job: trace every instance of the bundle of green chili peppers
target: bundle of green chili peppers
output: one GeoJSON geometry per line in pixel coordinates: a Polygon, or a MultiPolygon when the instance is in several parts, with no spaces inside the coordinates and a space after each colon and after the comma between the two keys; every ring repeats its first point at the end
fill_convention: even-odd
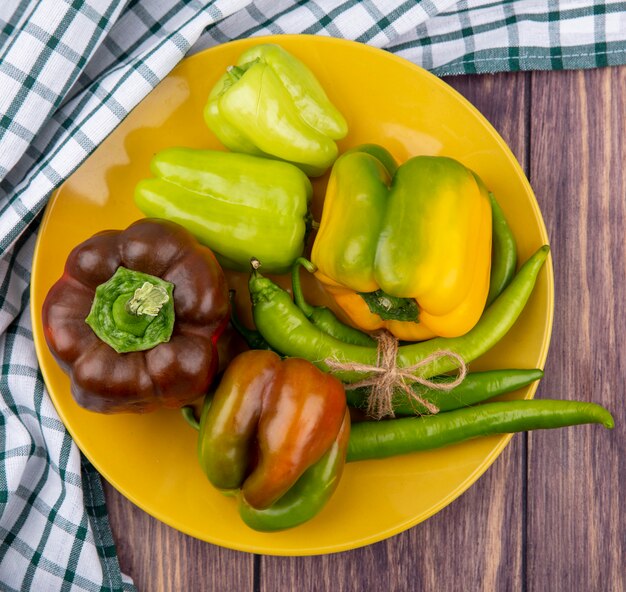
{"type": "MultiPolygon", "coordinates": [[[[477,403],[523,387],[541,378],[544,373],[538,369],[510,369],[469,373],[461,385],[449,391],[422,389],[420,394],[439,408],[440,413],[432,416],[401,393],[394,402],[395,415],[415,416],[385,421],[366,421],[354,423],[348,450],[348,461],[378,458],[441,447],[479,436],[568,426],[586,423],[599,423],[608,428],[614,427],[611,414],[601,406],[588,402],[552,400],[512,401],[493,402],[473,407],[477,403]]],[[[327,359],[348,360],[376,364],[376,346],[368,342],[369,337],[340,322],[329,309],[311,306],[303,299],[298,274],[300,265],[311,266],[300,259],[293,268],[293,300],[288,292],[260,274],[256,265],[251,274],[249,286],[258,338],[284,355],[305,358],[328,372],[327,359]]],[[[474,328],[464,336],[453,338],[437,338],[424,342],[399,346],[397,364],[408,368],[435,351],[443,349],[459,353],[468,363],[492,348],[510,329],[528,301],[549,251],[548,246],[542,246],[514,273],[515,259],[510,252],[501,252],[506,244],[511,251],[516,246],[506,222],[493,232],[501,235],[493,243],[499,249],[492,272],[492,286],[498,286],[493,292],[492,302],[474,328]]],[[[443,374],[453,369],[449,360],[443,358],[422,369],[424,377],[438,377],[443,382],[449,379],[443,374]]],[[[346,392],[348,403],[355,408],[363,408],[367,397],[365,389],[348,390],[346,392]]],[[[347,385],[362,378],[353,372],[335,372],[347,385]]]]}

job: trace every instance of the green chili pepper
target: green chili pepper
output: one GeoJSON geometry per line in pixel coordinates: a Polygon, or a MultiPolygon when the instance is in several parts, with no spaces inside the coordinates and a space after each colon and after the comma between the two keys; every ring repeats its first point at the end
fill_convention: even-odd
{"type": "MultiPolygon", "coordinates": [[[[333,359],[343,362],[355,362],[368,365],[377,365],[377,348],[345,343],[327,334],[313,324],[291,299],[290,294],[253,269],[249,282],[255,325],[269,344],[285,355],[299,357],[309,360],[325,371],[329,371],[326,360],[333,359]]],[[[545,244],[535,252],[521,268],[507,288],[485,312],[473,329],[463,336],[452,338],[437,338],[427,341],[398,347],[397,365],[402,368],[413,366],[435,352],[445,350],[458,354],[467,363],[475,359],[493,347],[510,329],[522,311],[533,289],[539,273],[549,253],[549,247],[545,244]]],[[[441,358],[420,368],[420,376],[427,378],[455,370],[455,362],[447,358],[441,358]]],[[[355,382],[363,378],[363,374],[351,371],[333,371],[344,382],[355,382]]]]}
{"type": "Polygon", "coordinates": [[[341,341],[357,345],[371,346],[375,344],[375,340],[365,333],[347,325],[341,322],[329,308],[321,306],[313,306],[308,303],[304,297],[301,286],[300,277],[300,265],[313,274],[316,270],[316,266],[303,257],[298,257],[292,267],[292,288],[293,298],[295,303],[312,323],[329,335],[341,341]]]}
{"type": "Polygon", "coordinates": [[[97,287],[90,312],[85,320],[99,338],[110,346],[118,353],[142,351],[150,349],[161,343],[169,341],[174,325],[173,284],[157,277],[120,266],[109,280],[97,287]]]}
{"type": "Polygon", "coordinates": [[[453,444],[475,437],[540,429],[556,428],[589,423],[600,423],[610,430],[614,424],[611,414],[601,406],[586,402],[554,400],[496,402],[425,417],[355,423],[352,427],[348,450],[348,462],[387,457],[419,451],[429,450],[453,444]]]}
{"type": "Polygon", "coordinates": [[[508,285],[514,276],[517,264],[517,250],[516,241],[512,232],[505,218],[502,210],[492,193],[489,193],[492,209],[492,259],[490,277],[490,284],[486,306],[489,306],[508,285]]]}
{"type": "MultiPolygon", "coordinates": [[[[436,390],[417,385],[413,388],[418,395],[436,406],[440,412],[450,411],[476,404],[490,398],[522,388],[542,378],[544,372],[539,369],[501,369],[481,372],[469,373],[460,385],[448,391],[436,390]]],[[[399,391],[396,395],[393,406],[395,415],[400,416],[427,415],[430,411],[415,401],[411,400],[403,391],[399,391]]],[[[358,408],[367,408],[368,388],[360,388],[346,391],[347,402],[350,406],[358,408]]],[[[452,380],[448,377],[443,377],[437,382],[443,382],[452,380]]]]}

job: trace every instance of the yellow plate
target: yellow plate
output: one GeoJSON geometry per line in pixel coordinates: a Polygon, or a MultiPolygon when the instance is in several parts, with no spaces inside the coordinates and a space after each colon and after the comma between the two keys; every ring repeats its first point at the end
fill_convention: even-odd
{"type": "MultiPolygon", "coordinates": [[[[234,501],[214,491],[202,474],[196,458],[196,434],[174,410],[144,415],[103,416],[80,409],[71,398],[68,379],[49,354],[42,332],[41,307],[47,291],[61,275],[67,255],[74,246],[104,228],[123,228],[141,216],[132,199],[135,182],[149,175],[149,160],[156,151],[172,145],[213,148],[222,147],[202,122],[202,110],[210,88],[228,65],[234,63],[242,51],[258,42],[275,41],[304,61],[316,74],[332,100],[348,119],[350,134],[341,144],[342,149],[364,142],[383,143],[400,161],[417,154],[453,156],[477,172],[498,198],[518,240],[519,257],[522,261],[548,240],[540,210],[522,170],[503,140],[478,111],[441,80],[400,58],[364,45],[326,37],[285,36],[243,40],[213,48],[186,59],[140,104],[52,197],[43,220],[33,265],[32,308],[35,343],[44,377],[57,411],[81,450],[112,485],[149,514],[192,536],[233,549],[267,554],[300,555],[336,552],[370,544],[400,532],[428,518],[460,495],[487,469],[504,448],[510,437],[490,437],[432,452],[348,465],[336,494],[315,520],[284,533],[264,534],[250,530],[240,521],[234,501]]],[[[472,365],[472,369],[507,367],[543,367],[548,349],[553,313],[553,271],[549,260],[522,316],[504,340],[486,356],[472,365]]],[[[316,182],[317,213],[325,182],[316,182]]],[[[534,393],[534,385],[513,396],[530,398],[534,393]]]]}

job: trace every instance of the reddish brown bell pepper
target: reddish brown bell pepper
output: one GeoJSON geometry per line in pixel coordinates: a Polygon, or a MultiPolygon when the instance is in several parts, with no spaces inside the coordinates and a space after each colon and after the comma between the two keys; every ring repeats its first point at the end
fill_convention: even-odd
{"type": "Polygon", "coordinates": [[[222,270],[211,251],[200,245],[190,233],[178,224],[156,219],[141,219],[124,230],[110,230],[99,233],[77,246],[68,257],[62,277],[53,285],[46,298],[42,310],[44,334],[50,350],[61,367],[70,376],[72,395],[81,406],[97,412],[148,412],[160,407],[182,407],[206,392],[217,370],[216,341],[228,322],[229,312],[228,290],[222,270]]]}
{"type": "MultiPolygon", "coordinates": [[[[277,354],[266,350],[251,350],[236,357],[227,368],[211,404],[201,418],[199,442],[199,457],[202,468],[213,485],[222,490],[235,492],[240,489],[245,502],[255,509],[268,508],[286,493],[300,478],[307,469],[319,461],[336,442],[342,425],[346,415],[346,400],[343,385],[335,378],[321,371],[305,360],[290,357],[282,362],[277,354]]],[[[346,452],[333,470],[341,472],[346,452]]]]}

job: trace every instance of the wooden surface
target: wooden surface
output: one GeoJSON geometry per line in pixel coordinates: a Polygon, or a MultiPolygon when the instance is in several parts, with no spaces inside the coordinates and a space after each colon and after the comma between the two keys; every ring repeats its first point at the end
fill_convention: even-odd
{"type": "Polygon", "coordinates": [[[285,558],[253,555],[227,550],[190,538],[148,516],[106,485],[110,519],[123,571],[132,577],[140,592],[175,591],[399,591],[453,591],[606,592],[626,590],[626,313],[626,67],[573,72],[523,73],[451,78],[447,80],[484,113],[511,147],[527,173],[544,215],[552,245],[556,294],[554,330],[547,368],[536,397],[593,400],[612,410],[617,426],[612,433],[595,426],[516,435],[494,465],[461,497],[429,520],[389,540],[357,550],[323,557],[285,558]]]}

